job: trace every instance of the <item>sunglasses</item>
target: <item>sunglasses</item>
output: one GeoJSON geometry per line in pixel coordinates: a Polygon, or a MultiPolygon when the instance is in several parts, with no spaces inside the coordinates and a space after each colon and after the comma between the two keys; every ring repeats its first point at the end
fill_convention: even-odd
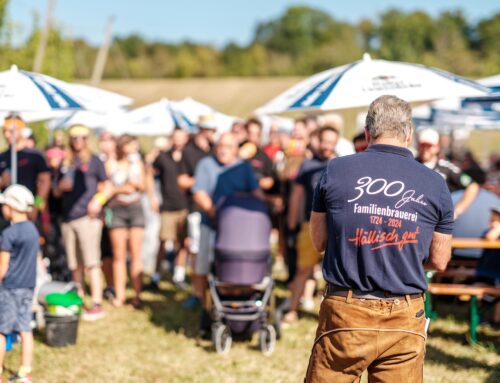
{"type": "Polygon", "coordinates": [[[80,139],[82,140],[86,140],[87,137],[85,136],[71,136],[70,139],[71,141],[75,141],[80,139]]]}

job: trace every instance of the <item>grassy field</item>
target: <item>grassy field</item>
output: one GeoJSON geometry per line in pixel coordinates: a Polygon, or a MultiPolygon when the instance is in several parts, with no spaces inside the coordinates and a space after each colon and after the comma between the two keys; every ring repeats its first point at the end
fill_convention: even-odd
{"type": "MultiPolygon", "coordinates": [[[[213,352],[210,342],[196,339],[197,312],[182,310],[180,303],[187,293],[175,289],[171,284],[164,281],[158,294],[145,293],[145,308],[139,312],[128,308],[116,309],[106,306],[107,318],[94,323],[80,322],[78,344],[64,349],[50,348],[43,344],[43,335],[37,337],[34,378],[36,382],[59,383],[131,382],[252,383],[290,383],[302,381],[314,336],[316,321],[315,315],[308,315],[297,325],[286,330],[283,339],[279,341],[276,351],[271,357],[262,356],[257,349],[256,341],[236,343],[228,355],[221,356],[213,352]]],[[[465,307],[459,307],[443,304],[439,308],[443,317],[432,324],[425,367],[425,381],[431,383],[496,383],[500,381],[500,332],[494,332],[485,327],[480,330],[480,339],[484,345],[473,349],[463,341],[467,328],[465,307]],[[457,319],[447,316],[452,311],[457,319]]],[[[6,365],[9,369],[17,367],[19,356],[19,345],[7,356],[6,365]]]]}

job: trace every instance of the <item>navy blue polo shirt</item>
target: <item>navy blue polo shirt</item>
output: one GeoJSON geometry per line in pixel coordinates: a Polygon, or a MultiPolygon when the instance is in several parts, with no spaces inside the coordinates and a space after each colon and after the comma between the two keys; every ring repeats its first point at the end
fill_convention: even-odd
{"type": "Polygon", "coordinates": [[[453,229],[453,205],[449,191],[444,180],[440,175],[417,162],[410,151],[404,148],[390,145],[372,145],[364,152],[331,160],[315,190],[313,211],[327,214],[328,230],[326,250],[323,266],[325,280],[337,286],[365,291],[382,290],[398,294],[411,294],[423,292],[427,287],[423,265],[428,258],[433,232],[451,234],[453,229]]]}

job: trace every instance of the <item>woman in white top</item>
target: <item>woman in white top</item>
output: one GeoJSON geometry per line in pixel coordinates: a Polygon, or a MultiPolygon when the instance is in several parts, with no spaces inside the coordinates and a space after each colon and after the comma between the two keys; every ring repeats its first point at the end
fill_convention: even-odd
{"type": "Polygon", "coordinates": [[[130,303],[135,307],[141,306],[140,295],[142,287],[142,260],[141,251],[144,234],[144,214],[142,208],[141,199],[146,187],[144,166],[138,151],[138,144],[135,137],[128,135],[121,135],[117,141],[117,157],[112,169],[109,169],[110,179],[114,187],[114,196],[109,205],[112,213],[109,225],[111,242],[113,249],[113,274],[116,296],[114,306],[122,306],[125,301],[125,294],[127,275],[127,249],[130,256],[130,271],[132,284],[135,294],[130,303]]]}

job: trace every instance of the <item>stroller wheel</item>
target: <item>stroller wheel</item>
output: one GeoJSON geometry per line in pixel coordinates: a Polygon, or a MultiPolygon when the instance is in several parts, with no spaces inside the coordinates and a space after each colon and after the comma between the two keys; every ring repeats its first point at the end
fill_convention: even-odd
{"type": "Polygon", "coordinates": [[[275,329],[272,325],[268,325],[259,331],[259,347],[261,351],[265,356],[269,356],[273,353],[275,348],[277,335],[275,329]]]}
{"type": "Polygon", "coordinates": [[[223,324],[213,325],[212,334],[212,339],[215,349],[218,354],[225,354],[229,352],[231,348],[232,342],[232,338],[231,333],[229,327],[223,324]]]}

